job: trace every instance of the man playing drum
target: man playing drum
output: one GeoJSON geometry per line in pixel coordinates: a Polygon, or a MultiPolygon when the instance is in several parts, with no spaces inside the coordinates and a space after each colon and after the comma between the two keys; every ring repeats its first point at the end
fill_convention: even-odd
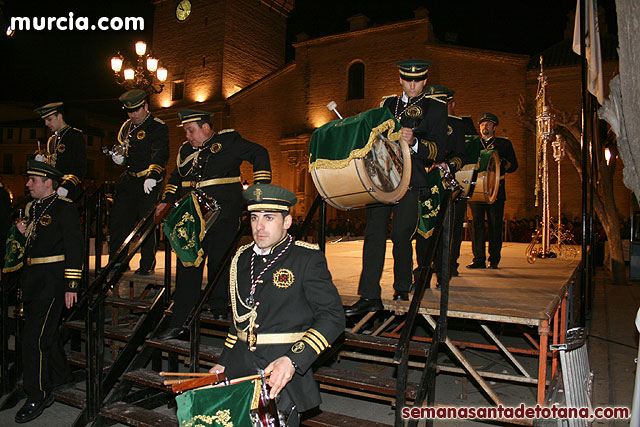
{"type": "Polygon", "coordinates": [[[510,139],[495,136],[496,128],[499,122],[497,116],[491,113],[482,113],[479,118],[482,149],[487,150],[495,150],[499,153],[501,174],[498,195],[494,203],[469,202],[473,220],[472,244],[473,256],[473,262],[466,268],[486,268],[485,257],[485,214],[488,222],[489,258],[489,268],[497,269],[500,261],[503,233],[504,204],[506,199],[505,184],[505,173],[514,173],[518,167],[516,156],[510,139]]]}
{"type": "MultiPolygon", "coordinates": [[[[268,151],[260,145],[242,138],[239,133],[232,129],[223,130],[217,133],[213,129],[211,118],[212,113],[194,110],[179,110],[178,115],[187,138],[180,148],[176,160],[177,165],[167,182],[162,199],[156,210],[156,215],[164,210],[167,203],[171,203],[194,188],[198,188],[217,201],[221,211],[219,217],[205,236],[202,245],[204,252],[203,259],[207,258],[208,277],[212,278],[236,234],[243,207],[240,166],[244,160],[253,164],[254,182],[270,182],[271,176],[270,161],[268,151]]],[[[161,339],[175,338],[186,332],[182,325],[197,302],[201,291],[204,265],[203,260],[197,265],[184,266],[182,262],[177,262],[176,287],[174,298],[173,313],[170,328],[162,333],[161,339]]],[[[223,274],[213,291],[209,300],[210,309],[215,319],[222,320],[227,318],[228,297],[226,275],[223,274]]]]}
{"type": "Polygon", "coordinates": [[[393,244],[394,270],[394,300],[407,300],[412,280],[412,250],[411,239],[416,229],[418,218],[418,202],[421,191],[427,190],[428,182],[426,168],[435,162],[440,162],[444,159],[447,128],[447,110],[446,101],[431,97],[423,91],[427,82],[428,69],[430,62],[417,59],[408,59],[397,63],[400,74],[399,82],[403,89],[403,96],[389,96],[384,99],[382,105],[388,108],[402,125],[401,138],[411,147],[412,171],[409,189],[397,204],[369,207],[365,210],[367,219],[363,252],[363,269],[361,273],[358,292],[361,297],[355,304],[344,311],[347,316],[382,310],[380,279],[384,264],[388,224],[393,215],[391,237],[393,244]]]}
{"type": "Polygon", "coordinates": [[[333,283],[324,254],[317,245],[295,240],[287,233],[293,221],[289,211],[297,202],[296,196],[284,188],[268,184],[256,184],[243,192],[251,217],[253,243],[240,247],[232,261],[230,271],[230,290],[233,318],[218,365],[211,368],[210,372],[225,372],[228,380],[254,374],[261,368],[269,375],[270,399],[278,396],[277,407],[287,420],[286,426],[298,426],[299,414],[321,404],[319,389],[313,377],[311,366],[316,359],[343,332],[345,321],[341,300],[333,283]]]}

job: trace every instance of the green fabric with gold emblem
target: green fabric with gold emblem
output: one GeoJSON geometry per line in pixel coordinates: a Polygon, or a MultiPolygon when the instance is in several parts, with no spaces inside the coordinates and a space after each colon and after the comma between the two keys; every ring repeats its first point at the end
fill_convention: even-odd
{"type": "Polygon", "coordinates": [[[442,173],[440,169],[436,169],[429,173],[427,178],[430,192],[429,197],[425,200],[419,202],[419,219],[417,232],[426,239],[430,237],[433,233],[436,223],[437,216],[440,211],[440,209],[445,190],[442,181],[442,173]]]}
{"type": "Polygon", "coordinates": [[[18,229],[14,224],[8,232],[8,236],[6,242],[5,263],[2,271],[5,273],[19,270],[23,266],[23,262],[25,250],[26,238],[18,229]]]}
{"type": "Polygon", "coordinates": [[[201,243],[205,235],[205,221],[200,209],[199,204],[196,197],[193,193],[189,193],[180,201],[178,205],[168,216],[164,223],[163,230],[169,241],[177,256],[185,267],[193,266],[198,267],[203,260],[204,252],[201,243]]]}
{"type": "Polygon", "coordinates": [[[339,120],[332,121],[315,130],[311,136],[309,154],[310,171],[316,168],[338,169],[346,167],[351,159],[365,157],[370,150],[376,134],[380,133],[392,140],[398,140],[401,126],[395,119],[389,109],[383,107],[366,111],[354,116],[339,120]]]}
{"type": "Polygon", "coordinates": [[[476,164],[480,155],[481,145],[480,141],[481,137],[478,135],[465,135],[465,150],[466,158],[465,164],[476,164]]]}
{"type": "Polygon", "coordinates": [[[252,427],[250,412],[252,408],[257,408],[260,380],[257,379],[219,387],[208,387],[190,390],[176,396],[177,410],[177,416],[180,427],[212,426],[229,427],[252,427]]]}

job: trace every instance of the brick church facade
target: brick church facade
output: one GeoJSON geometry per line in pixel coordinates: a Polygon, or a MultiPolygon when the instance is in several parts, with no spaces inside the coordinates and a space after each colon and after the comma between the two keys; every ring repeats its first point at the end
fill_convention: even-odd
{"type": "MultiPolygon", "coordinates": [[[[215,129],[234,128],[245,138],[263,145],[270,151],[274,183],[295,191],[300,201],[293,214],[304,215],[317,194],[307,169],[309,140],[314,129],[337,117],[325,107],[331,101],[335,101],[339,112],[345,117],[378,107],[382,96],[401,93],[395,61],[411,57],[431,60],[429,83],[447,86],[456,91],[456,112],[458,116],[470,115],[475,121],[482,112],[492,112],[501,119],[496,135],[508,137],[513,143],[520,166],[517,172],[507,176],[505,218],[530,218],[541,213],[534,205],[535,161],[535,135],[522,124],[518,112],[520,97],[533,109],[539,67],[530,66],[530,56],[469,48],[438,43],[434,38],[427,12],[417,13],[415,19],[381,26],[367,27],[363,16],[352,18],[350,32],[295,42],[295,60],[285,63],[286,17],[293,7],[292,1],[216,0],[208,2],[193,2],[192,16],[182,23],[175,19],[175,2],[159,0],[156,4],[152,48],[169,71],[168,88],[151,99],[152,112],[169,124],[172,155],[168,169],[174,169],[177,149],[185,139],[183,130],[177,127],[177,110],[184,108],[212,111],[215,129]]],[[[581,105],[580,68],[573,64],[546,67],[550,101],[567,111],[579,111],[581,105]]],[[[580,178],[566,158],[562,163],[562,187],[563,213],[571,219],[581,214],[580,178]]],[[[631,193],[621,184],[621,164],[616,177],[616,198],[621,216],[628,216],[631,193]]],[[[604,62],[605,87],[617,66],[617,61],[604,62]]],[[[552,205],[555,205],[555,161],[551,168],[552,205]]],[[[246,165],[241,178],[251,182],[251,167],[246,165]]],[[[329,217],[343,214],[329,208],[329,217]]]]}

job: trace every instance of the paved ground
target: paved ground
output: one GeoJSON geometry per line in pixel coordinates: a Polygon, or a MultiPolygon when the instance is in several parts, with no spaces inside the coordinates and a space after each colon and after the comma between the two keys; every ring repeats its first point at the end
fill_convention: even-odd
{"type": "MultiPolygon", "coordinates": [[[[634,384],[635,363],[633,358],[637,357],[638,336],[634,322],[640,302],[640,282],[624,286],[614,285],[603,271],[598,271],[590,326],[589,349],[591,369],[595,372],[595,383],[593,401],[593,406],[631,406],[634,384]]],[[[323,393],[323,409],[335,412],[349,413],[357,417],[389,423],[393,423],[393,409],[387,402],[363,402],[335,394],[323,393]]],[[[475,385],[465,377],[441,374],[437,383],[437,402],[460,405],[485,406],[488,402],[475,385]]],[[[34,426],[64,426],[71,425],[79,410],[55,402],[40,418],[27,425],[34,426]]],[[[520,402],[535,402],[535,388],[505,384],[497,384],[495,389],[505,404],[517,406],[520,402]]],[[[468,349],[464,352],[475,367],[511,373],[513,368],[494,354],[488,354],[468,349]]],[[[338,366],[378,375],[391,374],[391,369],[372,364],[342,359],[338,366]]],[[[22,402],[17,407],[0,412],[0,426],[14,426],[13,418],[22,402]]],[[[528,370],[536,372],[536,358],[521,358],[522,362],[528,370]]],[[[436,426],[463,425],[488,425],[475,422],[459,423],[461,422],[435,422],[436,426]]],[[[606,422],[597,420],[594,425],[627,426],[629,421],[606,422]]],[[[472,332],[457,332],[461,338],[468,338],[472,332]]],[[[409,380],[418,381],[419,373],[414,371],[409,380]]],[[[445,365],[452,363],[442,356],[439,362],[445,365]]],[[[468,260],[463,247],[462,265],[468,260]]],[[[132,268],[137,268],[137,261],[133,261],[132,268]]],[[[506,338],[508,342],[519,338],[506,338]]]]}

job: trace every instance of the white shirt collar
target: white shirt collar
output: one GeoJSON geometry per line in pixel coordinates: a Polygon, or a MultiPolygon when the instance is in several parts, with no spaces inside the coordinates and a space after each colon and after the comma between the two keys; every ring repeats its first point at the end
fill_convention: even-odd
{"type": "Polygon", "coordinates": [[[254,252],[258,255],[267,255],[270,253],[271,249],[271,248],[266,249],[264,250],[260,249],[254,242],[254,246],[253,248],[254,252]]]}
{"type": "Polygon", "coordinates": [[[407,103],[409,99],[405,92],[403,91],[401,99],[402,102],[407,103]]]}

